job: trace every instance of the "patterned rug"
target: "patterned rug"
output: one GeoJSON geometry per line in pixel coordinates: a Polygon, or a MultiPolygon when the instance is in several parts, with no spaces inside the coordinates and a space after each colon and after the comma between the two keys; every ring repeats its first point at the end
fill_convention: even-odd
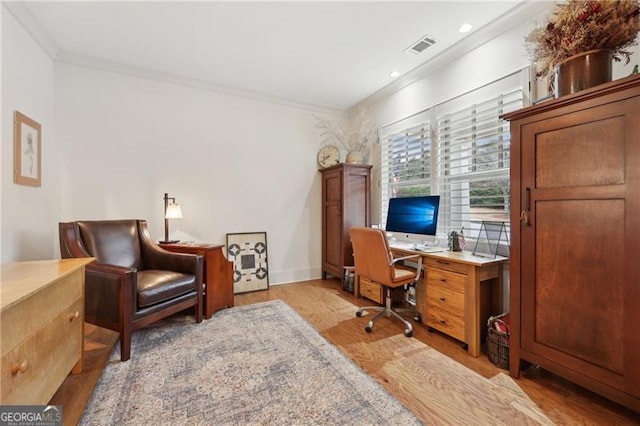
{"type": "Polygon", "coordinates": [[[131,360],[123,363],[119,359],[119,345],[115,346],[79,424],[205,424],[209,425],[268,424],[342,425],[349,424],[422,424],[419,420],[334,346],[324,339],[315,329],[284,302],[280,300],[222,310],[200,324],[194,324],[192,317],[176,317],[133,333],[131,360]]]}

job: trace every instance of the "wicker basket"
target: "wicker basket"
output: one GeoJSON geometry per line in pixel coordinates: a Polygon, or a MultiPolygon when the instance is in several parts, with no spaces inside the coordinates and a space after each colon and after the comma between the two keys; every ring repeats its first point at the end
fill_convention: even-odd
{"type": "Polygon", "coordinates": [[[495,317],[490,317],[487,323],[488,328],[487,341],[486,339],[488,356],[489,360],[495,365],[503,369],[509,369],[509,332],[505,333],[495,329],[493,325],[496,322],[501,322],[507,330],[509,326],[500,319],[509,314],[503,314],[495,317]]]}

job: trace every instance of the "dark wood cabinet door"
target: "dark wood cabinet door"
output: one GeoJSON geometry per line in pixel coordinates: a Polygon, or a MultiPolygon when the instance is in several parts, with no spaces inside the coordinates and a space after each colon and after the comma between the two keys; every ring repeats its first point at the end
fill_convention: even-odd
{"type": "Polygon", "coordinates": [[[342,278],[344,266],[353,266],[352,246],[349,237],[349,229],[353,226],[370,226],[371,166],[367,165],[341,164],[322,170],[322,261],[323,279],[327,273],[342,278]]]}
{"type": "Polygon", "coordinates": [[[512,242],[511,309],[513,317],[511,374],[517,377],[520,358],[530,361],[640,411],[640,310],[640,263],[636,260],[640,251],[640,80],[627,79],[618,90],[613,83],[599,93],[595,90],[512,114],[512,184],[512,242]]]}

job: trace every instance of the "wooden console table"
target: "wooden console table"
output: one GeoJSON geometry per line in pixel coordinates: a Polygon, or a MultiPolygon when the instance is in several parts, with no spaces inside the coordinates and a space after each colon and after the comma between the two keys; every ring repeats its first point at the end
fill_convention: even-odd
{"type": "MultiPolygon", "coordinates": [[[[472,255],[470,252],[448,252],[428,253],[410,250],[392,248],[395,257],[411,254],[422,255],[425,279],[416,286],[416,308],[424,324],[431,328],[442,332],[462,342],[467,346],[469,354],[475,357],[480,356],[483,338],[486,334],[486,321],[490,316],[502,313],[503,305],[502,300],[503,264],[509,259],[498,256],[496,260],[472,255]]],[[[356,277],[353,294],[360,297],[360,278],[356,277]]]]}
{"type": "Polygon", "coordinates": [[[166,244],[160,243],[161,247],[166,250],[179,253],[195,254],[203,256],[203,268],[204,272],[203,281],[205,285],[204,294],[204,315],[207,320],[217,311],[221,309],[234,306],[233,275],[233,262],[227,260],[223,252],[224,245],[208,244],[198,244],[180,243],[166,244]]]}
{"type": "Polygon", "coordinates": [[[78,258],[74,259],[35,261],[2,264],[1,269],[0,287],[1,383],[0,405],[32,405],[47,404],[70,372],[76,374],[82,371],[84,319],[84,293],[85,265],[92,262],[94,258],[78,258]]]}

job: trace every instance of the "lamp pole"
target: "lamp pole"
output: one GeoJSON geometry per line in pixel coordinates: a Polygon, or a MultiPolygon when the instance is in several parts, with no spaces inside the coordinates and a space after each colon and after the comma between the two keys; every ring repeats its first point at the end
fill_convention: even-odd
{"type": "Polygon", "coordinates": [[[167,212],[169,200],[168,193],[164,193],[164,242],[169,242],[169,220],[167,217],[167,212]]]}

